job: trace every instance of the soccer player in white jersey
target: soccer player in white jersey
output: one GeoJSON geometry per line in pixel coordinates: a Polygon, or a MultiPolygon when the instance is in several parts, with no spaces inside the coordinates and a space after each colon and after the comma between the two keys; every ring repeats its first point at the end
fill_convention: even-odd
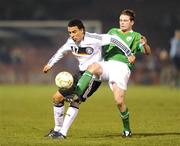
{"type": "MultiPolygon", "coordinates": [[[[129,112],[124,100],[125,92],[127,88],[127,84],[134,64],[130,64],[125,54],[115,46],[111,44],[101,51],[105,51],[103,58],[104,58],[104,61],[90,65],[87,70],[83,75],[78,82],[77,86],[76,93],[79,97],[83,97],[84,96],[80,96],[88,86],[90,81],[92,80],[92,75],[101,76],[102,79],[107,80],[112,91],[114,95],[115,100],[122,119],[123,125],[123,131],[122,135],[123,137],[127,137],[131,136],[131,132],[129,118],[129,112]]],[[[133,31],[132,27],[133,27],[135,19],[135,15],[134,11],[128,9],[121,12],[119,19],[120,28],[112,28],[108,33],[108,34],[115,35],[122,39],[131,49],[133,54],[135,55],[139,53],[146,54],[150,54],[151,52],[150,48],[145,37],[140,34],[140,33],[133,31]]]]}
{"type": "MultiPolygon", "coordinates": [[[[58,50],[54,55],[44,67],[42,72],[46,73],[52,68],[54,64],[58,62],[67,52],[71,51],[79,61],[79,67],[80,71],[85,71],[90,64],[100,61],[101,57],[101,47],[112,43],[125,53],[127,57],[129,62],[131,63],[135,61],[135,56],[133,56],[130,49],[129,48],[120,38],[106,34],[97,34],[93,33],[85,32],[85,28],[81,20],[75,19],[76,20],[71,20],[68,25],[68,30],[69,36],[70,36],[65,44],[61,47],[58,50]]],[[[73,94],[73,90],[72,92],[64,93],[59,90],[54,94],[53,98],[55,127],[50,132],[47,136],[54,138],[57,138],[62,139],[66,138],[68,130],[78,113],[80,101],[78,100],[71,102],[69,107],[64,118],[64,100],[68,95],[73,94]]]]}

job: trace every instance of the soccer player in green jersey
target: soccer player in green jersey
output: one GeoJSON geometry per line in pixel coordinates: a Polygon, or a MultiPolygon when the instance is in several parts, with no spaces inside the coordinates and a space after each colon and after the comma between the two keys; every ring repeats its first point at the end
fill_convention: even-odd
{"type": "MultiPolygon", "coordinates": [[[[129,121],[129,112],[124,100],[125,92],[127,88],[127,84],[131,73],[131,71],[133,68],[134,64],[128,62],[128,59],[122,51],[118,49],[115,45],[108,45],[110,46],[106,46],[103,58],[104,58],[104,61],[94,63],[88,67],[87,71],[85,72],[78,82],[76,92],[78,96],[82,98],[84,97],[80,96],[86,89],[86,92],[89,85],[89,83],[93,80],[92,76],[101,77],[102,80],[107,80],[112,91],[114,95],[115,100],[123,122],[123,127],[124,127],[122,135],[123,137],[127,137],[131,136],[131,131],[129,121]]],[[[135,55],[139,53],[146,54],[150,54],[151,52],[150,48],[145,37],[140,34],[140,33],[133,31],[132,27],[133,27],[134,23],[135,15],[134,11],[127,9],[128,10],[123,10],[120,15],[119,20],[120,28],[112,28],[108,33],[108,34],[115,35],[121,38],[130,48],[133,54],[135,55]]],[[[83,100],[85,99],[80,99],[83,100]]]]}

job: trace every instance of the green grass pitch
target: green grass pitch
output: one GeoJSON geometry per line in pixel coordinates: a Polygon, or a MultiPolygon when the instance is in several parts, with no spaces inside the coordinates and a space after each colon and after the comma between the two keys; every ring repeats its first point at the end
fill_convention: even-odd
{"type": "Polygon", "coordinates": [[[161,86],[129,86],[126,96],[126,103],[129,109],[130,113],[131,129],[132,127],[133,137],[124,139],[119,135],[122,130],[122,123],[111,92],[107,86],[103,86],[91,97],[87,101],[81,105],[79,113],[68,133],[68,138],[62,141],[49,139],[44,137],[48,130],[54,126],[53,113],[51,97],[56,90],[56,86],[38,85],[0,85],[0,146],[180,146],[180,90],[161,86]]]}

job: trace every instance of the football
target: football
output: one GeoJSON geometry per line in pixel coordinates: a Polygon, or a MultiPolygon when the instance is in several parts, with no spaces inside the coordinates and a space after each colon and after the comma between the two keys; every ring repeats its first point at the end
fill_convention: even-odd
{"type": "Polygon", "coordinates": [[[63,90],[70,89],[72,87],[74,80],[72,74],[68,72],[64,71],[59,73],[58,73],[55,78],[55,82],[56,86],[60,88],[61,89],[65,89],[63,90]]]}

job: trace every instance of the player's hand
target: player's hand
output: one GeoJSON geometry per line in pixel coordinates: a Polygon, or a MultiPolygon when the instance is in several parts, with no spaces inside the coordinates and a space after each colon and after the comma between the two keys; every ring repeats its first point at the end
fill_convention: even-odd
{"type": "Polygon", "coordinates": [[[129,56],[128,55],[128,60],[132,65],[135,61],[136,57],[133,55],[129,56]]]}
{"type": "Polygon", "coordinates": [[[141,36],[140,43],[143,45],[147,44],[147,40],[145,36],[141,36]]]}
{"type": "Polygon", "coordinates": [[[52,68],[48,65],[45,65],[43,69],[43,72],[46,73],[52,68]]]}

